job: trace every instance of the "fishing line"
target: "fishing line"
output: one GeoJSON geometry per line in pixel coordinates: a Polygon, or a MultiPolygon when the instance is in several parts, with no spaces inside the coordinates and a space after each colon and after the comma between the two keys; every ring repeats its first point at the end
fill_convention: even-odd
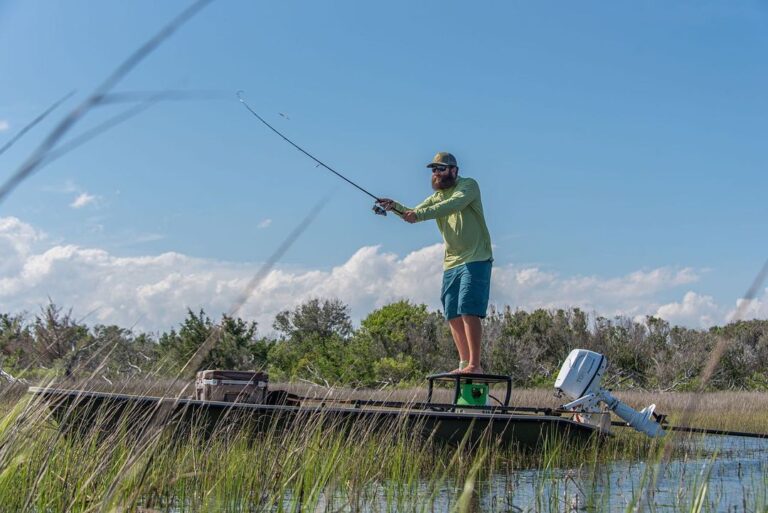
{"type": "MultiPolygon", "coordinates": [[[[236,93],[239,100],[247,110],[266,126],[288,143],[321,166],[328,170],[351,185],[372,198],[378,203],[381,199],[370,192],[344,176],[317,158],[294,142],[270,124],[255,111],[247,102],[243,96],[245,92],[241,90],[236,93]]],[[[386,211],[378,205],[374,205],[373,210],[377,215],[386,215],[386,211]]],[[[403,213],[394,208],[392,210],[399,214],[403,213]]]]}

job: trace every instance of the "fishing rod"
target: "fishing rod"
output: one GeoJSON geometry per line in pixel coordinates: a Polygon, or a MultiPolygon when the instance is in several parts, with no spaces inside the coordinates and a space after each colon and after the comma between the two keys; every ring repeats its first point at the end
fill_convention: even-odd
{"type": "MultiPolygon", "coordinates": [[[[275,128],[259,115],[247,102],[244,98],[244,91],[241,90],[236,93],[239,100],[247,110],[266,126],[288,143],[321,166],[328,170],[340,178],[372,198],[376,201],[372,209],[375,214],[386,216],[386,210],[378,204],[381,199],[335,170],[301,147],[275,128]]],[[[392,210],[397,213],[402,215],[403,213],[393,207],[392,210]]]]}

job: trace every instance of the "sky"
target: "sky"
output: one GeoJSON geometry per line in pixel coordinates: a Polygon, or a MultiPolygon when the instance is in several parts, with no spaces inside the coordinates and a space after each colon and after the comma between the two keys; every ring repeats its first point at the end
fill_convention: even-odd
{"type": "MultiPolygon", "coordinates": [[[[438,150],[455,154],[462,174],[478,181],[495,252],[491,304],[516,309],[579,307],[602,317],[659,315],[672,323],[700,329],[727,323],[768,256],[766,232],[768,141],[768,4],[762,1],[600,2],[258,2],[219,0],[206,7],[116,85],[114,92],[177,90],[216,92],[209,96],[161,102],[40,169],[0,203],[0,312],[35,314],[51,300],[88,324],[116,324],[142,331],[163,331],[179,325],[188,310],[203,309],[214,318],[232,309],[250,280],[307,215],[314,219],[237,312],[269,333],[275,314],[314,297],[341,299],[357,323],[373,309],[403,298],[439,309],[442,243],[434,221],[409,225],[393,216],[374,216],[371,198],[324,170],[267,129],[238,102],[235,92],[242,89],[251,107],[291,139],[372,193],[414,206],[431,193],[427,164],[438,150]]],[[[0,183],[13,174],[49,132],[124,60],[190,2],[0,0],[0,148],[57,99],[74,90],[76,94],[0,156],[0,183]]],[[[95,107],[67,133],[63,144],[133,104],[116,103],[95,107]]],[[[763,284],[744,317],[768,319],[768,289],[763,284]]]]}

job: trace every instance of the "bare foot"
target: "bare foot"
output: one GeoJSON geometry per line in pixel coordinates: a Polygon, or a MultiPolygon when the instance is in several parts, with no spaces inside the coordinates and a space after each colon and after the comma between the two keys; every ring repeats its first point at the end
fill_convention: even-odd
{"type": "Polygon", "coordinates": [[[461,360],[458,368],[453,370],[448,373],[451,374],[458,374],[462,373],[463,369],[469,364],[469,361],[465,360],[461,360]]]}
{"type": "Polygon", "coordinates": [[[472,365],[471,364],[458,371],[462,374],[484,374],[484,372],[481,366],[477,365],[478,366],[472,365]]]}

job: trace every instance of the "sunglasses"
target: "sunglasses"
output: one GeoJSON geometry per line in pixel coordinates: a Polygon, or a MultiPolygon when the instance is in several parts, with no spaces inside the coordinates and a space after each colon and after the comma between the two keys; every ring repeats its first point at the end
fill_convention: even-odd
{"type": "Polygon", "coordinates": [[[433,173],[438,172],[443,172],[449,169],[449,166],[432,166],[432,168],[431,168],[433,173]]]}

